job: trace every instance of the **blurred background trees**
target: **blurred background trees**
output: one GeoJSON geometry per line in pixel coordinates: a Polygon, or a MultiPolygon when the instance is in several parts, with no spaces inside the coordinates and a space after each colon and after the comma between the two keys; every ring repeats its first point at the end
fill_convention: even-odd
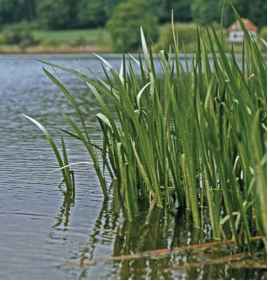
{"type": "MultiPolygon", "coordinates": [[[[139,41],[138,29],[142,24],[148,38],[149,36],[153,43],[158,37],[158,33],[161,33],[161,38],[167,38],[164,29],[166,23],[170,23],[171,15],[171,11],[174,10],[174,20],[185,34],[185,38],[190,38],[187,33],[193,29],[193,24],[197,23],[202,25],[206,25],[214,23],[223,23],[224,27],[228,26],[234,21],[235,17],[229,3],[232,2],[241,16],[249,19],[255,23],[260,29],[266,27],[266,18],[267,4],[266,0],[256,0],[252,1],[246,0],[0,0],[0,32],[7,31],[11,33],[20,30],[20,34],[24,34],[22,31],[22,27],[27,29],[27,42],[30,42],[29,30],[39,31],[54,30],[69,30],[88,29],[95,30],[108,27],[107,28],[112,38],[113,48],[117,51],[132,50],[136,48],[139,41]]],[[[82,42],[82,37],[76,40],[82,42]]]]}
{"type": "Polygon", "coordinates": [[[21,1],[15,0],[0,0],[0,24],[5,24],[10,23],[19,22],[24,20],[29,21],[33,20],[36,16],[35,11],[36,13],[36,9],[35,4],[36,0],[19,0],[21,1]]]}
{"type": "MultiPolygon", "coordinates": [[[[16,22],[25,21],[38,23],[42,28],[55,29],[83,27],[87,28],[105,25],[113,15],[113,9],[121,3],[132,2],[136,0],[0,0],[0,24],[8,24],[16,22]]],[[[174,17],[176,22],[185,22],[194,21],[207,24],[215,21],[219,21],[221,16],[221,9],[223,5],[232,2],[242,17],[247,17],[259,26],[266,25],[266,18],[267,2],[264,0],[256,0],[252,1],[246,0],[141,0],[148,6],[148,10],[157,17],[157,20],[161,23],[169,22],[172,8],[174,11],[174,17]]],[[[227,22],[231,21],[233,16],[230,7],[225,10],[225,18],[227,22]]]]}
{"type": "Polygon", "coordinates": [[[191,7],[192,9],[192,15],[196,22],[203,24],[208,24],[214,22],[219,22],[221,17],[221,11],[222,1],[208,0],[194,0],[191,7]]]}
{"type": "Polygon", "coordinates": [[[140,41],[140,26],[142,26],[144,31],[148,36],[148,39],[154,42],[158,39],[158,22],[157,18],[153,13],[150,3],[142,0],[129,0],[121,3],[114,9],[113,14],[107,25],[109,30],[111,34],[113,45],[113,49],[122,52],[131,51],[135,50],[139,47],[140,41]]]}
{"type": "Polygon", "coordinates": [[[37,19],[41,26],[48,29],[62,29],[66,27],[71,27],[72,18],[71,17],[71,9],[70,0],[56,0],[58,1],[52,0],[44,0],[36,2],[37,12],[38,18],[37,19]]]}
{"type": "Polygon", "coordinates": [[[106,9],[106,1],[104,0],[92,1],[84,0],[80,0],[82,1],[78,1],[77,7],[78,6],[77,12],[78,10],[78,25],[82,26],[83,27],[92,26],[90,27],[104,26],[109,17],[108,16],[108,9],[106,9]]]}
{"type": "Polygon", "coordinates": [[[158,17],[160,23],[163,23],[170,22],[171,16],[171,11],[173,8],[174,14],[174,20],[177,21],[183,22],[187,22],[192,20],[192,16],[191,5],[193,1],[189,0],[148,0],[148,2],[155,15],[158,17]]]}

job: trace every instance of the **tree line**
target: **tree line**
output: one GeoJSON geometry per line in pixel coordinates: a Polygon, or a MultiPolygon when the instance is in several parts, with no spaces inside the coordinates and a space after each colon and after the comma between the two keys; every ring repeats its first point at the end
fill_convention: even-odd
{"type": "MultiPolygon", "coordinates": [[[[105,26],[113,14],[115,8],[124,2],[131,2],[135,8],[135,2],[140,0],[0,0],[0,25],[24,22],[33,23],[45,29],[92,28],[105,26]]],[[[230,24],[234,18],[233,13],[230,7],[223,9],[231,1],[242,17],[250,18],[256,25],[261,26],[266,25],[266,16],[267,4],[266,0],[256,0],[252,1],[246,0],[143,0],[147,8],[144,12],[149,13],[156,17],[159,23],[170,22],[171,11],[173,8],[175,20],[179,22],[189,22],[194,21],[202,24],[206,24],[223,21],[226,25],[230,24]]]]}

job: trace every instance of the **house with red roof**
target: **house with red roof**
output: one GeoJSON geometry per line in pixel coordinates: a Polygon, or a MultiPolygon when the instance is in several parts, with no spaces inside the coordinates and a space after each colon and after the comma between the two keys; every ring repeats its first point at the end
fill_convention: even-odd
{"type": "MultiPolygon", "coordinates": [[[[244,39],[244,32],[242,28],[239,20],[236,20],[227,30],[229,35],[228,36],[228,41],[231,43],[242,43],[244,39]]],[[[242,18],[241,20],[243,23],[246,29],[254,36],[258,35],[257,34],[257,28],[254,23],[247,19],[242,18]]]]}

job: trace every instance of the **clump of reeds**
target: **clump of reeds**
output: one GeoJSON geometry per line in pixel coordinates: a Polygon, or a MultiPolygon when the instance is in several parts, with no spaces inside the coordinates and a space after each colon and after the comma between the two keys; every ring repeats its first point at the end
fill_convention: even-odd
{"type": "MultiPolygon", "coordinates": [[[[180,51],[177,46],[177,34],[173,33],[174,43],[169,52],[160,51],[161,74],[157,72],[152,54],[141,31],[143,58],[123,57],[121,69],[118,73],[103,58],[105,80],[93,80],[78,71],[64,69],[76,75],[88,85],[89,92],[95,96],[100,111],[96,116],[101,128],[103,144],[100,149],[91,140],[85,124],[86,117],[82,113],[81,107],[64,85],[47,70],[44,71],[52,81],[58,85],[76,111],[81,122],[78,124],[68,117],[65,121],[71,126],[68,134],[80,140],[85,146],[93,162],[104,196],[108,195],[104,173],[106,169],[117,184],[117,194],[127,218],[131,220],[138,214],[140,209],[156,207],[169,209],[176,207],[187,210],[191,215],[195,226],[201,228],[210,223],[214,239],[233,238],[238,243],[249,243],[251,237],[257,234],[266,235],[266,82],[266,63],[256,41],[244,30],[246,35],[242,54],[224,53],[222,39],[212,30],[197,30],[197,38],[198,46],[193,58],[184,65],[179,58],[180,51]]],[[[64,173],[66,184],[70,179],[64,173]]]]}

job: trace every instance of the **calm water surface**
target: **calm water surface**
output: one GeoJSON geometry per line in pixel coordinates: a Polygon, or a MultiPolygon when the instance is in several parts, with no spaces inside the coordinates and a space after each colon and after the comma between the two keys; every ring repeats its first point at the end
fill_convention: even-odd
{"type": "MultiPolygon", "coordinates": [[[[76,201],[71,203],[58,187],[61,180],[60,172],[55,170],[57,166],[51,150],[39,130],[22,117],[23,113],[38,119],[54,134],[59,135],[59,129],[63,127],[62,113],[72,114],[63,97],[45,76],[42,71],[43,64],[38,59],[44,59],[58,64],[75,67],[82,70],[92,77],[98,77],[101,72],[101,66],[98,60],[89,56],[41,56],[0,56],[0,279],[64,279],[155,278],[159,279],[206,278],[243,278],[247,279],[266,278],[265,271],[261,270],[234,268],[227,264],[218,266],[206,266],[190,269],[176,266],[180,260],[186,260],[187,256],[119,262],[108,262],[99,258],[173,246],[198,241],[199,233],[189,236],[183,217],[176,220],[172,217],[164,220],[158,211],[147,217],[142,217],[132,224],[128,224],[114,214],[111,202],[103,203],[96,176],[90,164],[74,167],[76,182],[76,201]],[[88,268],[81,269],[76,262],[81,256],[94,257],[98,262],[88,268]]],[[[67,139],[71,162],[89,161],[85,152],[78,142],[67,139]]],[[[72,76],[57,71],[59,76],[73,92],[83,97],[84,85],[72,76]]],[[[92,102],[88,112],[89,125],[96,140],[100,140],[94,117],[97,110],[92,97],[86,96],[92,102]]],[[[116,67],[120,67],[120,60],[108,57],[111,64],[116,67]]]]}

